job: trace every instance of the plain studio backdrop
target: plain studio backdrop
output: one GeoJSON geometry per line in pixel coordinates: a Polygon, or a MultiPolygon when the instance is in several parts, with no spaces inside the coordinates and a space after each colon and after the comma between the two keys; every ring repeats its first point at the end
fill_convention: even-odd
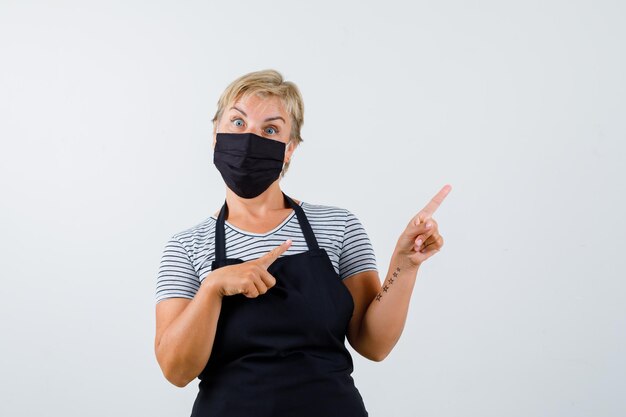
{"type": "Polygon", "coordinates": [[[623,416],[626,412],[625,220],[626,8],[621,1],[418,2],[383,1],[165,2],[161,1],[67,2],[2,1],[0,8],[0,148],[2,301],[0,311],[1,416],[189,416],[199,380],[180,389],[165,380],[154,355],[156,277],[164,244],[171,235],[199,223],[218,210],[225,200],[225,185],[213,163],[211,121],[219,95],[234,78],[249,72],[273,67],[300,87],[305,103],[304,139],[281,186],[288,195],[312,203],[343,207],[358,215],[372,241],[383,280],[395,242],[407,223],[445,183],[453,188],[434,217],[445,240],[443,250],[425,262],[418,274],[403,335],[387,360],[372,363],[351,349],[355,367],[353,376],[371,416],[455,416],[623,416]]]}

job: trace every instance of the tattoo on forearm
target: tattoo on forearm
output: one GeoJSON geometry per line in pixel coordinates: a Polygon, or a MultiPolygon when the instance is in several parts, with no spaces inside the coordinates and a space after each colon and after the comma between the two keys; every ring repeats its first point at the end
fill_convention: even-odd
{"type": "Polygon", "coordinates": [[[389,278],[383,286],[381,291],[376,295],[375,300],[380,301],[382,297],[384,292],[388,292],[390,287],[388,286],[392,285],[397,278],[399,273],[401,269],[400,267],[396,267],[395,271],[392,273],[392,277],[389,278]]]}

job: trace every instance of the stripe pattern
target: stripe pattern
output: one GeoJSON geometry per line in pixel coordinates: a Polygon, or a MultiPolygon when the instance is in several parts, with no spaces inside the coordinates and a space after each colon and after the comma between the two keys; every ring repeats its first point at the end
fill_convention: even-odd
{"type": "MultiPolygon", "coordinates": [[[[197,225],[175,234],[168,240],[164,247],[157,277],[155,298],[157,303],[163,299],[176,297],[192,299],[198,290],[202,281],[211,270],[211,264],[215,257],[215,244],[214,240],[217,218],[212,215],[197,225]]],[[[299,201],[307,217],[320,247],[325,249],[336,272],[342,280],[360,272],[368,270],[377,270],[377,263],[372,244],[360,220],[349,210],[333,206],[315,204],[299,201]]],[[[271,231],[263,234],[253,233],[239,229],[225,221],[226,257],[231,258],[239,258],[245,261],[256,259],[288,239],[292,239],[292,244],[288,250],[280,256],[292,255],[309,250],[294,210],[288,217],[271,231]]]]}

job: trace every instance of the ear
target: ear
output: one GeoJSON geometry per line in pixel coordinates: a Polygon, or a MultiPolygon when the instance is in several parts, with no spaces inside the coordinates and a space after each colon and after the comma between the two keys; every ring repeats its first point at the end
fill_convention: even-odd
{"type": "Polygon", "coordinates": [[[293,140],[289,140],[286,147],[285,156],[284,162],[289,162],[292,157],[292,155],[295,150],[296,146],[294,141],[293,140]]]}

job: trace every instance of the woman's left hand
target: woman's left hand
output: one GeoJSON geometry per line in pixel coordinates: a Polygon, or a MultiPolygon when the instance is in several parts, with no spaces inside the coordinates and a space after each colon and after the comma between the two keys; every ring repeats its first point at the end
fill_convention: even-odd
{"type": "Polygon", "coordinates": [[[432,216],[452,188],[447,183],[417,215],[413,217],[398,240],[395,250],[396,252],[406,256],[410,263],[416,267],[439,251],[443,245],[443,237],[439,234],[438,225],[432,216]]]}

